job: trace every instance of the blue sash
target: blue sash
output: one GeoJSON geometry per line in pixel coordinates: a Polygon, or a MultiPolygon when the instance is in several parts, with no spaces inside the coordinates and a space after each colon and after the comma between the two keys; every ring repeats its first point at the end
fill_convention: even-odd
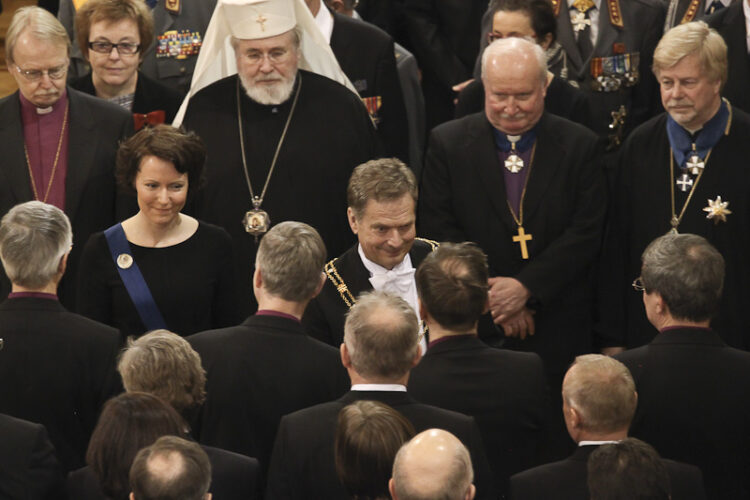
{"type": "Polygon", "coordinates": [[[122,226],[118,223],[107,229],[104,233],[113,260],[125,287],[147,331],[158,329],[166,329],[166,324],[141,273],[137,264],[132,258],[131,250],[122,226]],[[130,257],[130,265],[123,268],[118,262],[120,255],[126,255],[130,257]]]}

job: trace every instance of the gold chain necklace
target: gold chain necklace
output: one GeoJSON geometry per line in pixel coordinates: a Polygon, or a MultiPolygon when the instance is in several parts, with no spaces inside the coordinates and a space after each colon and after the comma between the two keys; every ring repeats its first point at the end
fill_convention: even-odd
{"type": "Polygon", "coordinates": [[[536,147],[536,142],[535,140],[532,150],[526,177],[521,195],[519,206],[519,213],[517,217],[509,201],[506,197],[507,204],[514,221],[518,227],[518,234],[512,237],[512,242],[520,244],[522,259],[527,260],[529,259],[527,244],[527,242],[533,239],[532,235],[525,233],[523,226],[523,206],[527,187],[534,159],[536,147]]]}
{"type": "MultiPolygon", "coordinates": [[[[51,189],[58,165],[61,148],[63,141],[66,125],[69,107],[69,102],[67,102],[64,114],[63,121],[59,138],[57,148],[49,181],[45,193],[43,201],[45,203],[47,202],[51,189]]],[[[24,142],[24,152],[35,200],[39,201],[38,193],[25,141],[24,142]]]]}
{"type": "Polygon", "coordinates": [[[677,216],[675,203],[674,160],[674,152],[670,147],[670,177],[671,199],[671,210],[672,216],[670,221],[671,229],[670,231],[675,234],[678,233],[677,229],[685,213],[686,209],[692,198],[697,188],[698,184],[704,173],[709,159],[711,155],[712,149],[708,152],[704,160],[704,168],[701,169],[692,186],[689,194],[681,209],[679,216],[677,216]]]}

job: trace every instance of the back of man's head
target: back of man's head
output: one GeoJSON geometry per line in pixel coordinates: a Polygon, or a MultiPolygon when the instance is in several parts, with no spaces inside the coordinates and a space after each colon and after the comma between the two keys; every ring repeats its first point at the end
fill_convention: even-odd
{"type": "Polygon", "coordinates": [[[205,387],[206,377],[199,355],[184,338],[166,330],[155,330],[135,340],[130,340],[118,364],[118,370],[121,375],[125,389],[129,392],[136,391],[154,394],[167,402],[179,412],[185,415],[186,411],[197,407],[205,401],[206,395],[205,387]]]}
{"type": "Polygon", "coordinates": [[[314,296],[319,288],[327,252],[321,237],[313,227],[300,222],[286,221],[271,228],[262,238],[256,256],[256,267],[261,273],[264,288],[269,294],[290,302],[306,302],[314,296]]]}
{"type": "Polygon", "coordinates": [[[470,455],[465,446],[451,433],[438,429],[430,429],[417,435],[400,449],[394,461],[392,478],[389,485],[393,500],[469,500],[474,497],[473,470],[470,455]]]}
{"type": "Polygon", "coordinates": [[[12,283],[31,290],[41,289],[60,277],[63,269],[62,259],[70,251],[72,244],[72,233],[70,221],[63,211],[54,206],[37,201],[30,201],[14,206],[0,221],[0,256],[7,275],[12,283]]]}
{"type": "Polygon", "coordinates": [[[486,255],[473,243],[444,243],[436,250],[427,256],[416,271],[416,283],[421,303],[431,317],[442,327],[449,330],[464,333],[474,328],[487,303],[488,281],[488,269],[486,255]]]}
{"type": "Polygon", "coordinates": [[[578,419],[578,426],[590,435],[605,435],[617,432],[627,432],[636,409],[637,399],[633,378],[626,366],[611,357],[595,354],[578,356],[564,378],[562,392],[566,422],[570,425],[570,410],[574,410],[578,419]]]}
{"type": "Polygon", "coordinates": [[[602,445],[590,455],[588,462],[588,483],[591,500],[669,500],[671,493],[670,479],[665,466],[655,449],[646,443],[634,438],[628,438],[617,443],[602,445]]]}
{"type": "Polygon", "coordinates": [[[208,492],[211,480],[211,465],[205,451],[196,443],[174,436],[163,436],[150,446],[140,450],[136,456],[130,470],[131,500],[210,500],[211,496],[208,492]]]}
{"type": "Polygon", "coordinates": [[[347,315],[344,331],[344,341],[353,369],[362,377],[373,383],[381,383],[397,381],[409,372],[415,361],[418,354],[419,328],[415,313],[408,303],[399,297],[386,292],[374,291],[361,294],[347,315]]]}

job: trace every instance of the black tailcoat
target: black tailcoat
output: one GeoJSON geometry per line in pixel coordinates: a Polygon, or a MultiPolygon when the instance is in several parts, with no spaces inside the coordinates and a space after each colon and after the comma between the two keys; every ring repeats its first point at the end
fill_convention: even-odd
{"type": "Polygon", "coordinates": [[[596,135],[584,127],[545,112],[537,125],[537,145],[526,189],[523,224],[526,233],[534,237],[528,244],[530,260],[522,260],[519,244],[512,241],[518,230],[508,206],[504,179],[494,142],[493,129],[483,114],[475,114],[445,124],[433,130],[421,183],[418,217],[419,230],[426,236],[439,241],[475,241],[488,256],[490,276],[514,277],[528,288],[533,298],[532,306],[536,308],[536,334],[524,340],[509,339],[512,348],[537,352],[542,358],[549,373],[563,374],[575,355],[590,352],[590,331],[592,319],[592,286],[590,274],[598,256],[606,201],[604,177],[599,161],[596,135]]]}
{"type": "Polygon", "coordinates": [[[497,499],[479,431],[473,418],[458,413],[419,403],[405,392],[389,391],[350,391],[340,399],[301,410],[286,416],[281,421],[274,446],[270,468],[266,496],[267,500],[308,499],[349,499],[335,471],[334,458],[334,441],[338,415],[341,409],[347,405],[360,400],[373,400],[387,404],[404,415],[413,425],[417,433],[432,428],[441,428],[453,433],[468,449],[471,455],[477,490],[477,499],[497,499]]]}
{"type": "Polygon", "coordinates": [[[709,499],[737,499],[750,497],[750,427],[750,398],[750,353],[728,347],[715,332],[702,329],[681,328],[663,332],[647,345],[615,356],[629,368],[634,378],[638,395],[638,406],[629,434],[653,445],[661,456],[701,467],[709,499]]]}
{"type": "Polygon", "coordinates": [[[418,365],[410,372],[409,391],[419,401],[472,416],[476,419],[481,432],[496,484],[504,495],[507,491],[507,482],[510,475],[539,464],[539,452],[546,432],[547,387],[541,360],[536,354],[515,352],[488,347],[477,337],[448,338],[430,346],[418,365]]]}
{"type": "Polygon", "coordinates": [[[116,360],[120,345],[119,332],[110,327],[69,312],[55,300],[40,298],[11,298],[0,304],[0,338],[4,339],[0,354],[0,380],[7,381],[0,386],[0,411],[16,417],[43,424],[47,429],[64,469],[68,471],[82,466],[89,439],[103,404],[120,390],[120,383],[115,371],[116,360]]]}
{"type": "MultiPolygon", "coordinates": [[[[310,335],[328,344],[338,348],[343,341],[345,317],[350,307],[346,302],[337,288],[336,273],[341,278],[355,299],[362,293],[373,289],[369,280],[370,273],[361,261],[357,243],[340,256],[327,264],[327,279],[319,295],[310,302],[303,317],[303,324],[310,335]]],[[[432,251],[436,248],[436,243],[421,239],[416,239],[409,253],[414,269],[432,251]]]]}
{"type": "MultiPolygon", "coordinates": [[[[133,133],[133,117],[119,106],[68,88],[67,93],[69,101],[68,166],[65,182],[65,212],[70,219],[73,233],[73,247],[68,260],[67,270],[58,291],[64,304],[74,310],[75,293],[78,259],[88,238],[92,233],[104,230],[116,222],[134,214],[128,212],[132,206],[116,196],[114,173],[115,155],[120,142],[133,133]]],[[[14,205],[34,199],[24,152],[23,128],[20,99],[17,92],[0,100],[0,143],[3,153],[3,167],[0,171],[0,216],[6,214],[14,205]]],[[[0,298],[4,298],[10,292],[10,284],[3,270],[0,274],[0,298]]]]}
{"type": "MultiPolygon", "coordinates": [[[[587,465],[589,456],[597,449],[598,445],[579,446],[571,456],[563,460],[543,465],[514,475],[510,480],[510,498],[514,500],[532,500],[548,498],[553,498],[557,500],[586,500],[590,499],[587,481],[587,465]]],[[[701,472],[697,467],[669,460],[662,459],[667,469],[672,489],[671,500],[705,500],[706,496],[704,490],[701,472]]]]}
{"type": "MultiPolygon", "coordinates": [[[[648,343],[657,333],[646,317],[641,295],[629,286],[640,274],[642,253],[650,242],[671,230],[671,186],[675,181],[670,178],[670,147],[666,130],[667,114],[662,114],[639,127],[625,143],[621,152],[602,262],[599,299],[601,323],[598,328],[605,343],[635,347],[648,343]]],[[[745,158],[750,157],[750,116],[733,107],[729,134],[722,136],[712,151],[703,174],[678,229],[682,233],[691,233],[703,236],[723,254],[726,265],[724,288],[719,314],[711,324],[730,346],[750,350],[750,318],[746,312],[750,299],[750,268],[747,264],[750,246],[750,170],[743,167],[745,158]],[[732,211],[725,222],[714,223],[703,209],[718,196],[729,203],[727,208],[732,211]]],[[[675,186],[675,210],[678,215],[687,196],[675,186]]]]}
{"type": "Polygon", "coordinates": [[[202,363],[207,372],[207,399],[201,411],[199,427],[195,432],[201,442],[258,458],[264,471],[267,470],[277,426],[282,416],[297,410],[333,399],[348,391],[349,380],[341,364],[339,351],[306,335],[301,324],[291,319],[272,316],[251,316],[239,326],[209,331],[189,336],[188,340],[201,357],[202,363]]]}

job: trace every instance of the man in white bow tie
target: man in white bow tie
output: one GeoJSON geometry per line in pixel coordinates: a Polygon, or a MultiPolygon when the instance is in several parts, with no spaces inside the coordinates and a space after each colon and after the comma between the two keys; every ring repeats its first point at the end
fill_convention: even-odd
{"type": "MultiPolygon", "coordinates": [[[[355,168],[349,181],[347,192],[347,216],[352,232],[357,235],[358,243],[325,266],[327,280],[320,294],[309,303],[302,320],[310,335],[338,348],[343,339],[345,315],[360,293],[372,290],[385,291],[398,295],[417,311],[417,292],[414,277],[415,270],[422,259],[438,246],[436,242],[416,237],[415,219],[418,191],[416,178],[410,169],[399,160],[394,158],[369,161],[355,168]]],[[[426,339],[422,335],[422,353],[426,348],[426,339]]]]}

